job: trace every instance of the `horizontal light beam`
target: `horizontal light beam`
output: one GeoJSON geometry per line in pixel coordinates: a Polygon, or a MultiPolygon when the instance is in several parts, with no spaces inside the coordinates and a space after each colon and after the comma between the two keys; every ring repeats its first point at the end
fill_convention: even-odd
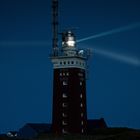
{"type": "Polygon", "coordinates": [[[136,66],[140,66],[140,59],[134,56],[130,56],[123,54],[109,51],[101,49],[95,49],[94,47],[93,51],[96,53],[104,56],[118,61],[132,65],[136,66]]]}
{"type": "Polygon", "coordinates": [[[122,32],[134,29],[135,28],[136,28],[140,27],[140,22],[138,22],[133,24],[132,24],[118,28],[114,29],[104,32],[97,34],[87,37],[86,37],[82,39],[77,40],[77,44],[78,43],[89,40],[101,37],[113,34],[122,32]]]}
{"type": "Polygon", "coordinates": [[[23,46],[45,46],[50,45],[52,44],[48,42],[50,41],[46,42],[48,41],[0,41],[0,48],[2,46],[15,47],[20,46],[18,47],[23,46]]]}

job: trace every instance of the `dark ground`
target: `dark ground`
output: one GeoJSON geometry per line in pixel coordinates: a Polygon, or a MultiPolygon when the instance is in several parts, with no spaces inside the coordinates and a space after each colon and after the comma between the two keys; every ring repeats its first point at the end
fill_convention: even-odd
{"type": "MultiPolygon", "coordinates": [[[[140,140],[140,130],[138,130],[127,128],[106,128],[104,129],[95,129],[90,132],[90,134],[86,135],[70,135],[72,134],[66,135],[58,135],[46,134],[42,134],[37,137],[38,138],[30,139],[33,140],[140,140]]],[[[0,140],[24,140],[22,139],[16,138],[0,137],[0,140]]]]}
{"type": "Polygon", "coordinates": [[[104,129],[94,129],[87,135],[70,135],[60,136],[56,136],[50,135],[50,136],[46,134],[43,134],[38,137],[37,140],[42,140],[40,139],[45,140],[140,140],[140,130],[138,130],[127,128],[106,128],[104,129]]]}

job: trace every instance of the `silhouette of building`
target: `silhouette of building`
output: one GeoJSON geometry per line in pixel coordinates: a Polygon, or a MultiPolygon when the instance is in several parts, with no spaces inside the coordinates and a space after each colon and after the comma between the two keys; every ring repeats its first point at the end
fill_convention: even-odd
{"type": "Polygon", "coordinates": [[[74,34],[71,31],[67,31],[62,33],[62,48],[56,51],[58,52],[52,54],[51,58],[53,65],[54,74],[53,85],[53,113],[52,124],[53,132],[56,133],[86,133],[87,125],[87,117],[86,96],[86,69],[87,56],[86,51],[82,50],[78,50],[76,47],[76,42],[74,34]]]}
{"type": "Polygon", "coordinates": [[[91,119],[87,121],[88,125],[89,130],[91,128],[107,128],[107,125],[104,119],[105,118],[100,118],[102,119],[91,119]]]}
{"type": "MultiPolygon", "coordinates": [[[[52,134],[52,129],[52,124],[48,124],[44,123],[28,123],[23,126],[23,127],[18,130],[20,131],[10,131],[5,135],[1,135],[1,137],[9,137],[13,138],[30,139],[35,138],[44,134],[46,135],[47,134],[52,134]]],[[[80,125],[79,127],[82,128],[82,126],[86,128],[87,132],[85,133],[92,134],[93,134],[94,130],[94,129],[99,128],[107,128],[106,122],[105,122],[103,118],[99,119],[93,120],[85,120],[86,124],[87,122],[86,126],[85,126],[81,124],[80,125]]],[[[69,126],[67,125],[66,124],[65,129],[67,126],[67,133],[68,131],[69,126]]],[[[61,127],[63,126],[62,124],[60,128],[64,129],[61,127]]],[[[53,124],[53,125],[57,125],[55,124],[53,124]]],[[[53,132],[57,132],[55,131],[53,131],[53,132]]],[[[75,115],[77,115],[76,113],[75,115]]],[[[75,121],[77,121],[76,119],[75,121]]],[[[81,133],[80,131],[79,133],[81,133]]],[[[74,125],[73,126],[74,128],[74,125]]]]}
{"type": "Polygon", "coordinates": [[[17,134],[18,139],[19,138],[28,139],[37,137],[39,134],[46,133],[51,133],[51,124],[37,123],[29,123],[25,124],[22,128],[20,128],[17,134]]]}
{"type": "Polygon", "coordinates": [[[88,119],[87,122],[87,133],[90,134],[94,134],[96,133],[95,129],[96,130],[100,129],[99,130],[103,129],[108,128],[108,127],[104,119],[105,118],[100,118],[102,119],[88,119]]]}

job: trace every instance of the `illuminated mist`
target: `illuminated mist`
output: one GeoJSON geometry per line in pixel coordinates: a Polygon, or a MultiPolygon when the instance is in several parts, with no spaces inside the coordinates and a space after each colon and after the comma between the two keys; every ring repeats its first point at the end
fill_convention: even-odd
{"type": "Polygon", "coordinates": [[[99,54],[112,59],[125,63],[136,66],[140,66],[140,59],[134,56],[129,56],[125,54],[117,53],[105,50],[101,49],[97,49],[95,48],[93,49],[94,53],[95,53],[99,54]]]}
{"type": "MultiPolygon", "coordinates": [[[[117,60],[121,62],[127,63],[132,65],[139,66],[140,66],[140,59],[134,56],[128,56],[124,54],[112,52],[112,51],[105,50],[97,48],[95,48],[93,49],[94,53],[95,53],[108,57],[112,59],[117,60]]],[[[129,30],[140,27],[140,22],[139,22],[125,26],[119,28],[113,29],[109,31],[104,32],[94,35],[81,39],[77,40],[77,44],[78,43],[92,39],[93,39],[105,36],[110,35],[117,33],[118,33],[129,30]]],[[[11,47],[18,46],[42,46],[46,47],[48,44],[50,47],[51,43],[48,41],[49,42],[45,41],[28,41],[10,42],[6,41],[8,42],[0,42],[0,46],[13,46],[11,47]]],[[[87,46],[86,44],[85,46],[87,46]]],[[[90,46],[89,48],[91,48],[90,46]]]]}
{"type": "Polygon", "coordinates": [[[77,44],[78,43],[92,39],[93,39],[105,36],[110,35],[117,33],[124,32],[122,31],[132,30],[132,29],[140,27],[140,22],[139,22],[125,26],[119,28],[113,29],[109,31],[104,32],[97,34],[87,37],[86,37],[82,39],[77,40],[77,44]]]}
{"type": "Polygon", "coordinates": [[[35,46],[39,47],[40,46],[44,46],[51,45],[50,41],[46,42],[48,41],[4,41],[6,42],[2,41],[4,42],[0,42],[0,48],[1,46],[10,47],[18,47],[22,46],[26,47],[27,46],[31,46],[35,47],[35,46]]]}
{"type": "MultiPolygon", "coordinates": [[[[84,45],[82,45],[82,48],[85,48],[85,47],[86,46],[86,48],[89,48],[94,51],[92,52],[95,53],[96,53],[107,57],[112,59],[122,61],[120,62],[126,63],[137,66],[140,66],[140,59],[134,56],[128,56],[124,54],[113,52],[108,50],[100,49],[98,46],[98,48],[96,47],[92,48],[86,45],[84,45]]],[[[19,42],[21,41],[17,42],[0,42],[0,46],[4,46],[17,47],[23,46],[26,47],[26,46],[39,47],[39,46],[41,47],[45,47],[49,45],[50,45],[52,44],[46,41],[27,41],[21,42],[23,41],[19,42]]]]}

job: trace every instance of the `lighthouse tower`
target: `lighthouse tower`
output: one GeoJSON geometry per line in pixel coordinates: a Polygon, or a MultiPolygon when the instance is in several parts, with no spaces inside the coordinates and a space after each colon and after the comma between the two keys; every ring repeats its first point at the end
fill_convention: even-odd
{"type": "Polygon", "coordinates": [[[61,48],[57,49],[57,56],[54,52],[51,57],[51,60],[53,64],[53,77],[54,75],[53,82],[53,109],[52,124],[52,128],[54,133],[62,134],[71,133],[86,133],[87,123],[87,117],[86,96],[86,70],[87,56],[85,51],[83,50],[79,50],[76,46],[76,41],[74,33],[69,30],[62,33],[62,44],[61,48]]]}

